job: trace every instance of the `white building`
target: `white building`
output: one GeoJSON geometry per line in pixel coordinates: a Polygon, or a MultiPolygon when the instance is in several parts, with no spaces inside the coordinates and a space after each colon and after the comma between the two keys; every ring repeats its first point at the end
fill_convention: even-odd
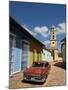
{"type": "Polygon", "coordinates": [[[44,61],[52,62],[53,60],[53,58],[50,51],[46,49],[43,49],[42,58],[43,62],[44,61]]]}

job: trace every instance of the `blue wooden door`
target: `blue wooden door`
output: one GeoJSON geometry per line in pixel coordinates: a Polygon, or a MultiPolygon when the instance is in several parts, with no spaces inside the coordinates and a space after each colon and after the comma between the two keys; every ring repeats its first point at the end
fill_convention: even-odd
{"type": "Polygon", "coordinates": [[[9,74],[12,75],[14,70],[14,66],[15,56],[15,52],[14,54],[15,50],[15,38],[14,37],[10,35],[10,51],[9,56],[10,54],[9,59],[10,59],[9,62],[9,74]]]}
{"type": "Polygon", "coordinates": [[[21,60],[21,70],[23,70],[27,67],[29,67],[30,59],[30,53],[29,48],[29,44],[25,42],[22,42],[22,47],[21,60]]]}

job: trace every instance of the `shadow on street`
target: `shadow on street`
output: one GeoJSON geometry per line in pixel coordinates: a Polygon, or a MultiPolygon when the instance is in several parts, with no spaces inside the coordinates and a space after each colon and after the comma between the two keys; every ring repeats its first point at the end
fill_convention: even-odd
{"type": "Polygon", "coordinates": [[[43,83],[39,82],[38,84],[38,82],[26,81],[22,80],[22,82],[32,84],[37,85],[41,85],[45,83],[46,82],[41,82],[43,83]]]}
{"type": "Polygon", "coordinates": [[[61,68],[62,68],[66,70],[66,63],[60,62],[56,63],[53,65],[61,68]]]}

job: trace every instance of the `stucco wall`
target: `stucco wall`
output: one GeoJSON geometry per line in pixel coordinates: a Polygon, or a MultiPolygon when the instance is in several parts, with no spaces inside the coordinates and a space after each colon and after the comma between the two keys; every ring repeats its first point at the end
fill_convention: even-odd
{"type": "Polygon", "coordinates": [[[42,60],[50,62],[53,60],[53,57],[52,57],[50,52],[44,49],[42,55],[42,60]]]}
{"type": "Polygon", "coordinates": [[[33,61],[37,61],[42,59],[41,56],[42,58],[42,53],[41,55],[43,48],[38,42],[37,42],[31,39],[30,42],[30,65],[32,65],[33,61]],[[35,54],[35,57],[32,55],[35,54]]]}

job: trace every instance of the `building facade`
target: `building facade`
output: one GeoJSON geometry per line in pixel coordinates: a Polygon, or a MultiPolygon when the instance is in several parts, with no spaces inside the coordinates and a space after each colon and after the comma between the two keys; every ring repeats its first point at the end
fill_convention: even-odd
{"type": "Polygon", "coordinates": [[[32,36],[26,29],[25,27],[19,26],[21,25],[17,23],[14,19],[10,17],[10,26],[9,30],[10,28],[9,35],[9,75],[13,75],[14,73],[19,72],[25,69],[25,68],[30,66],[31,64],[32,66],[33,61],[41,60],[42,58],[42,53],[44,45],[39,41],[32,36]]]}
{"type": "Polygon", "coordinates": [[[52,62],[53,61],[53,57],[50,51],[51,50],[43,49],[42,58],[43,62],[44,61],[52,62]]]}
{"type": "Polygon", "coordinates": [[[61,50],[63,61],[64,62],[66,63],[66,38],[65,38],[61,40],[61,50]]]}

